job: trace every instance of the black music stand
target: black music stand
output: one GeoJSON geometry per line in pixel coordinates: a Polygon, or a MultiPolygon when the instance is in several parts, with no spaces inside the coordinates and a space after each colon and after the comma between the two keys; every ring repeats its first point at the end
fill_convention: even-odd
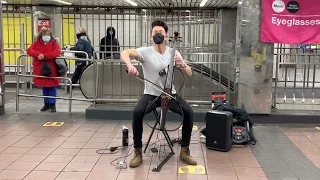
{"type": "MultiPolygon", "coordinates": [[[[149,145],[151,139],[154,133],[155,129],[157,129],[157,126],[159,126],[158,132],[159,131],[161,131],[163,134],[170,148],[171,152],[167,155],[165,159],[160,162],[152,171],[155,172],[160,172],[164,164],[175,154],[173,150],[173,144],[169,135],[166,129],[162,130],[160,130],[160,116],[156,109],[157,108],[153,109],[153,112],[156,118],[156,121],[153,127],[150,135],[145,147],[144,152],[145,153],[149,145]]],[[[160,148],[159,146],[158,154],[158,158],[159,158],[160,152],[160,148]]],[[[161,140],[160,143],[161,145],[161,140]]]]}

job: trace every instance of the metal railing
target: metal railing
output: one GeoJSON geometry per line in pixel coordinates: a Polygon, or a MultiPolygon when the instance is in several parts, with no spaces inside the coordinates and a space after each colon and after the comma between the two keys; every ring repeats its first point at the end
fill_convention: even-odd
{"type": "MultiPolygon", "coordinates": [[[[211,90],[220,91],[225,91],[229,95],[235,93],[235,78],[232,78],[236,72],[231,65],[232,53],[181,53],[183,57],[190,57],[190,60],[186,58],[186,61],[193,70],[193,77],[186,77],[184,88],[182,88],[181,93],[186,99],[189,102],[200,104],[211,104],[211,90]]],[[[97,101],[102,102],[133,103],[137,101],[142,94],[144,86],[143,82],[136,80],[136,78],[132,76],[127,76],[125,72],[126,65],[120,60],[104,60],[102,64],[99,64],[98,86],[99,92],[97,101]]],[[[87,81],[92,75],[91,67],[87,67],[83,72],[81,83],[81,87],[82,91],[86,97],[92,97],[92,91],[89,87],[93,87],[93,84],[87,81]]],[[[177,72],[175,80],[176,89],[180,87],[182,80],[179,72],[177,72]]],[[[131,61],[138,69],[138,71],[143,72],[139,62],[131,61]]]]}
{"type": "MultiPolygon", "coordinates": [[[[72,100],[83,101],[88,101],[96,103],[94,99],[74,98],[72,96],[72,82],[70,78],[64,77],[51,77],[34,75],[22,73],[19,72],[21,71],[17,71],[16,76],[16,113],[19,113],[19,104],[20,102],[19,97],[26,97],[45,98],[51,98],[68,100],[69,101],[69,105],[68,112],[71,113],[72,104],[72,100]],[[69,97],[49,96],[44,96],[31,94],[27,94],[27,90],[25,94],[20,93],[19,88],[20,90],[19,82],[20,84],[20,77],[25,77],[39,78],[58,79],[65,80],[69,82],[69,85],[68,85],[70,89],[69,97]]],[[[19,70],[20,66],[20,63],[23,58],[24,57],[28,57],[27,53],[22,55],[20,55],[17,60],[17,67],[19,70]]],[[[73,60],[82,61],[87,61],[92,63],[95,64],[95,61],[91,59],[87,59],[73,58],[73,60]]],[[[65,57],[61,56],[63,57],[58,57],[56,58],[61,58],[68,59],[68,57],[65,57]]],[[[80,52],[79,50],[79,53],[86,53],[84,52],[80,52]]],[[[94,79],[97,77],[93,77],[94,79]]]]}
{"type": "MultiPolygon", "coordinates": [[[[7,83],[15,83],[15,79],[10,78],[10,77],[14,77],[16,72],[17,72],[17,67],[16,63],[14,64],[6,64],[5,67],[4,72],[8,73],[8,71],[10,75],[7,75],[8,79],[7,78],[7,83]],[[12,67],[14,71],[11,70],[12,67]]],[[[178,47],[177,49],[182,53],[188,53],[192,52],[196,53],[201,52],[207,52],[206,48],[204,47],[178,47]]],[[[120,54],[120,51],[94,51],[94,57],[99,60],[110,60],[108,59],[100,59],[100,54],[109,53],[113,55],[114,54],[120,54]]],[[[68,61],[68,70],[67,74],[73,74],[74,71],[77,65],[73,63],[69,63],[76,57],[69,57],[67,58],[72,60],[68,61]]],[[[26,73],[28,74],[32,74],[33,69],[32,64],[32,58],[30,58],[30,63],[27,63],[25,68],[25,65],[21,65],[20,67],[26,69],[26,73]]],[[[81,53],[85,54],[87,60],[88,58],[89,60],[89,55],[86,53],[82,51],[61,50],[62,56],[67,57],[62,54],[67,53],[81,53]]],[[[23,53],[21,54],[26,54],[26,51],[22,49],[16,48],[6,48],[3,50],[8,51],[16,51],[20,51],[23,53]]],[[[8,61],[11,62],[16,62],[16,58],[14,61],[10,60],[8,61]]],[[[183,57],[188,60],[190,58],[186,56],[187,57],[183,57]]],[[[32,81],[30,82],[29,81],[24,83],[33,83],[32,81]]],[[[116,58],[114,56],[110,58],[112,59],[116,58]]],[[[74,86],[78,86],[78,84],[74,84],[74,86]]],[[[31,92],[32,90],[32,86],[30,90],[31,92]]]]}
{"type": "Polygon", "coordinates": [[[316,101],[320,99],[320,97],[317,93],[320,88],[320,82],[318,77],[320,76],[320,65],[319,54],[307,53],[275,53],[276,59],[276,67],[274,88],[273,99],[273,104],[274,108],[286,109],[308,109],[307,105],[319,105],[320,103],[316,101]],[[281,62],[280,63],[279,59],[286,60],[281,62]],[[291,105],[291,107],[285,107],[285,105],[291,105]],[[298,105],[293,108],[292,105],[298,105]]]}
{"type": "MultiPolygon", "coordinates": [[[[22,62],[24,63],[20,65],[19,66],[18,68],[17,63],[13,65],[10,64],[8,65],[3,64],[4,69],[3,73],[5,74],[6,73],[6,69],[8,66],[9,70],[9,74],[11,73],[10,68],[12,68],[12,66],[15,70],[14,72],[16,73],[20,71],[20,67],[21,67],[21,71],[25,74],[27,73],[29,67],[31,70],[31,64],[30,67],[26,65],[29,64],[25,61],[26,62],[22,62]]],[[[20,51],[22,55],[26,54],[26,51],[24,49],[20,48],[4,48],[3,47],[2,52],[8,51],[9,52],[16,51],[20,51]]],[[[27,91],[27,78],[25,78],[23,82],[23,89],[24,89],[26,93],[27,91]]],[[[5,79],[4,78],[4,83],[6,83],[5,79]]],[[[5,62],[3,59],[3,63],[5,62]]],[[[3,75],[5,76],[7,75],[3,75]]],[[[9,61],[10,63],[10,60],[9,61]]]]}
{"type": "MultiPolygon", "coordinates": [[[[71,58],[71,60],[82,61],[88,61],[93,67],[93,74],[92,79],[93,83],[94,93],[93,97],[87,98],[74,98],[72,95],[72,87],[73,85],[71,79],[66,77],[52,77],[40,76],[28,74],[17,72],[16,77],[17,84],[16,89],[16,113],[19,113],[19,104],[20,102],[19,97],[51,98],[69,100],[69,114],[72,110],[72,101],[85,101],[92,102],[95,106],[97,102],[123,103],[133,103],[139,100],[135,98],[130,99],[122,98],[117,98],[111,99],[107,97],[102,96],[98,98],[98,90],[102,84],[98,83],[101,76],[99,76],[99,65],[104,64],[119,64],[117,65],[124,63],[120,60],[108,60],[110,61],[90,59],[71,58]],[[68,97],[64,97],[56,96],[58,97],[37,95],[24,93],[20,93],[19,89],[20,77],[43,78],[56,79],[60,79],[65,81],[65,86],[70,88],[70,92],[68,97]]],[[[220,57],[212,61],[206,61],[204,57],[202,60],[186,61],[189,65],[194,66],[201,65],[202,71],[204,67],[212,67],[204,74],[198,75],[202,77],[210,78],[210,83],[211,85],[209,90],[210,94],[208,94],[208,100],[203,101],[199,100],[186,100],[187,102],[195,104],[204,105],[210,105],[211,103],[210,97],[212,88],[212,82],[218,85],[218,89],[220,92],[222,87],[226,91],[228,100],[229,102],[230,93],[233,93],[233,87],[234,85],[230,79],[231,71],[232,69],[230,65],[231,59],[230,53],[197,53],[193,54],[187,53],[181,55],[202,56],[215,56],[220,57]],[[221,66],[226,65],[228,66],[225,77],[221,72],[221,66]],[[230,61],[226,62],[222,62],[222,55],[230,56],[230,61]],[[218,74],[214,79],[212,72],[212,70],[217,70],[218,74]]],[[[17,68],[19,69],[22,60],[26,60],[28,55],[19,55],[19,57],[17,60],[17,68]]],[[[69,59],[70,62],[69,57],[60,56],[59,58],[69,59]]],[[[191,93],[194,90],[190,89],[191,93]]]]}
{"type": "MultiPolygon", "coordinates": [[[[214,84],[218,85],[218,91],[220,91],[223,89],[226,91],[227,95],[227,101],[229,102],[231,92],[232,94],[234,93],[231,89],[230,72],[230,68],[229,70],[226,77],[228,80],[226,83],[226,88],[222,83],[222,75],[219,73],[220,74],[218,78],[220,80],[218,81],[211,80],[214,82],[214,84]],[[218,83],[219,81],[220,83],[220,84],[218,83]]],[[[118,98],[112,99],[104,97],[95,99],[97,102],[112,103],[134,103],[138,102],[139,99],[135,98],[126,99],[122,98],[118,98]]],[[[202,61],[204,62],[199,62],[185,61],[190,65],[199,65],[197,64],[206,65],[219,65],[217,66],[224,65],[228,65],[231,63],[227,62],[208,62],[202,61]]],[[[207,101],[195,100],[190,100],[186,99],[187,102],[192,104],[203,105],[211,105],[213,101],[209,100],[211,96],[209,97],[208,95],[208,99],[207,101]]],[[[212,73],[209,75],[210,79],[212,79],[212,73]]],[[[212,88],[212,83],[211,83],[210,90],[214,88],[212,88]]],[[[116,63],[121,63],[120,61],[116,63]]],[[[204,78],[203,75],[202,78],[204,78]]]]}

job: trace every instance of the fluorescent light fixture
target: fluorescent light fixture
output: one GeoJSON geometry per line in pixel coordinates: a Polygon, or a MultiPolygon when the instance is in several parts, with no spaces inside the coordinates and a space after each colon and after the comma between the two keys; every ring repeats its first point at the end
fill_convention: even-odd
{"type": "Polygon", "coordinates": [[[2,4],[7,4],[7,2],[5,1],[1,1],[2,4]]]}
{"type": "Polygon", "coordinates": [[[137,6],[137,3],[134,2],[130,0],[125,0],[126,2],[133,6],[137,6]]]}
{"type": "Polygon", "coordinates": [[[240,1],[237,3],[241,5],[242,3],[242,1],[240,1]]]}
{"type": "Polygon", "coordinates": [[[200,7],[202,7],[206,4],[208,0],[202,0],[201,4],[200,2],[200,7]]]}
{"type": "Polygon", "coordinates": [[[72,3],[61,0],[55,0],[56,2],[68,5],[71,5],[72,3]]]}

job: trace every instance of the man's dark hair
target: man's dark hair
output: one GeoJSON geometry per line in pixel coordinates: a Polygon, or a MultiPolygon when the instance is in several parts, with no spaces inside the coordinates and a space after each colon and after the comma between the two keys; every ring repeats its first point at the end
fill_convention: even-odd
{"type": "Polygon", "coordinates": [[[168,32],[168,27],[164,21],[159,20],[155,20],[154,22],[153,20],[151,27],[152,25],[152,29],[156,26],[160,26],[164,28],[166,33],[168,32]]]}

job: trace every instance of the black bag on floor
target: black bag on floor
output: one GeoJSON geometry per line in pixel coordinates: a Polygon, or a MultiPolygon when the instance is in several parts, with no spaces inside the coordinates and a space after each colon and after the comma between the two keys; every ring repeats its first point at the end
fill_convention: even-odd
{"type": "MultiPolygon", "coordinates": [[[[254,145],[256,144],[256,140],[254,136],[252,128],[253,124],[248,114],[245,110],[235,108],[227,104],[219,103],[220,104],[216,103],[212,110],[224,111],[228,111],[232,113],[233,115],[233,124],[232,137],[233,145],[245,145],[250,144],[250,143],[254,145]]],[[[204,129],[200,131],[205,137],[205,133],[206,129],[204,129]]]]}
{"type": "Polygon", "coordinates": [[[46,76],[49,77],[52,73],[52,69],[48,63],[46,58],[43,59],[42,69],[41,74],[42,72],[42,76],[46,76]]]}

